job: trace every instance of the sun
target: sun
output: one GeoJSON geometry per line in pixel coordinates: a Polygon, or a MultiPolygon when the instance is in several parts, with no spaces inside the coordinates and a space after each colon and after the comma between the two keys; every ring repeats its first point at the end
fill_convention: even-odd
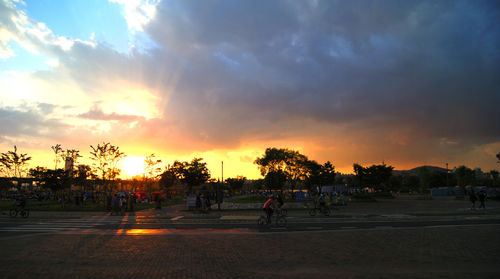
{"type": "Polygon", "coordinates": [[[126,176],[132,177],[137,175],[141,175],[143,174],[145,170],[144,157],[133,156],[129,156],[125,158],[124,158],[122,162],[121,163],[121,168],[126,176]]]}

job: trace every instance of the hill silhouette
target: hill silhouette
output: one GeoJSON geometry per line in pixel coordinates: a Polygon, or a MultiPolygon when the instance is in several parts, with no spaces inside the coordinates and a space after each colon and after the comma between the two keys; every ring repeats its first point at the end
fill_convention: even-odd
{"type": "Polygon", "coordinates": [[[441,172],[445,173],[448,171],[444,168],[433,166],[424,165],[424,166],[415,167],[415,168],[408,170],[395,170],[393,171],[393,175],[418,175],[419,170],[423,168],[427,168],[429,172],[441,172]]]}

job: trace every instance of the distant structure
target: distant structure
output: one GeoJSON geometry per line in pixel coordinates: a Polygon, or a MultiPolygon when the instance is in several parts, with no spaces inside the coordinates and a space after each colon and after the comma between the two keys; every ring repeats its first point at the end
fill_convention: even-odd
{"type": "Polygon", "coordinates": [[[72,173],[74,165],[74,161],[73,158],[69,157],[66,157],[65,162],[65,171],[70,171],[68,172],[72,173]]]}

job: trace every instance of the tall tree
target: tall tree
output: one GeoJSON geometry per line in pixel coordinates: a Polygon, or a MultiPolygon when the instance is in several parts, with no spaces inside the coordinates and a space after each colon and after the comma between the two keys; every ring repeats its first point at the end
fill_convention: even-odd
{"type": "Polygon", "coordinates": [[[361,187],[367,186],[382,189],[382,188],[386,190],[389,188],[389,180],[392,175],[393,166],[388,166],[384,164],[380,165],[373,165],[369,167],[364,167],[358,164],[354,164],[353,167],[354,171],[359,182],[361,187]]]}
{"type": "Polygon", "coordinates": [[[358,187],[364,187],[365,185],[365,181],[366,171],[364,167],[357,163],[355,163],[353,164],[353,168],[355,175],[355,185],[358,187]]]}
{"type": "Polygon", "coordinates": [[[265,186],[270,190],[282,190],[286,182],[287,178],[286,174],[281,170],[279,168],[278,170],[274,170],[267,173],[264,179],[265,186]]]}
{"type": "Polygon", "coordinates": [[[474,173],[474,171],[472,169],[468,168],[465,166],[460,166],[455,170],[455,174],[457,179],[458,186],[462,187],[460,188],[466,188],[464,187],[473,183],[474,173]]]}
{"type": "Polygon", "coordinates": [[[9,151],[5,153],[1,153],[0,164],[4,166],[4,169],[8,176],[12,177],[16,177],[18,178],[23,176],[26,172],[25,168],[28,162],[32,158],[25,153],[18,153],[17,146],[14,146],[14,151],[9,151]]]}
{"type": "Polygon", "coordinates": [[[242,188],[246,181],[246,177],[242,176],[238,176],[235,178],[230,178],[226,179],[226,183],[228,184],[230,188],[233,192],[237,191],[241,191],[242,188]]]}
{"type": "Polygon", "coordinates": [[[418,168],[417,173],[419,178],[420,184],[419,192],[421,192],[421,193],[430,188],[430,178],[431,174],[429,169],[425,166],[418,168]]]}
{"type": "Polygon", "coordinates": [[[287,161],[289,156],[290,150],[286,149],[267,148],[264,155],[255,159],[254,163],[258,165],[260,171],[262,176],[266,176],[267,173],[280,170],[283,172],[285,172],[287,165],[287,161]]]}
{"type": "Polygon", "coordinates": [[[155,159],[155,154],[151,154],[145,158],[144,163],[145,167],[144,174],[144,182],[146,185],[145,189],[146,188],[150,192],[155,179],[160,175],[161,169],[159,165],[162,161],[159,159],[155,159]]]}
{"type": "Polygon", "coordinates": [[[58,169],[54,170],[48,169],[41,167],[37,167],[30,170],[30,175],[34,178],[38,180],[43,188],[47,188],[53,191],[57,191],[69,188],[71,186],[69,172],[62,169],[58,169]]]}
{"type": "Polygon", "coordinates": [[[60,156],[63,151],[61,145],[62,144],[56,144],[56,145],[51,147],[52,151],[53,150],[55,157],[54,159],[55,169],[57,169],[58,162],[60,161],[60,156]]]}
{"type": "Polygon", "coordinates": [[[160,176],[159,184],[162,188],[167,189],[171,187],[177,183],[178,181],[177,175],[175,171],[175,170],[172,169],[170,165],[168,165],[165,170],[160,176]]]}
{"type": "Polygon", "coordinates": [[[186,192],[191,194],[193,186],[198,186],[206,182],[210,179],[210,174],[205,162],[204,163],[202,158],[195,158],[190,162],[184,162],[176,161],[171,165],[167,169],[162,175],[160,182],[163,187],[169,187],[173,185],[177,181],[183,184],[187,187],[186,192]]]}
{"type": "Polygon", "coordinates": [[[285,169],[284,173],[286,178],[290,183],[291,188],[293,190],[299,181],[303,181],[307,179],[310,175],[311,169],[310,170],[311,164],[317,163],[314,161],[309,161],[308,157],[296,151],[286,149],[284,150],[285,158],[285,169]]]}
{"type": "Polygon", "coordinates": [[[193,186],[197,186],[202,184],[206,182],[210,179],[210,174],[205,162],[204,163],[202,158],[194,158],[191,162],[183,164],[182,173],[181,171],[180,181],[187,184],[189,188],[187,189],[190,194],[193,186]]]}
{"type": "Polygon", "coordinates": [[[144,173],[145,177],[150,178],[148,179],[153,179],[157,177],[161,171],[161,169],[158,165],[163,161],[159,159],[155,159],[155,154],[153,153],[145,158],[144,162],[145,166],[145,170],[144,173]]]}
{"type": "Polygon", "coordinates": [[[331,163],[332,162],[328,161],[322,165],[321,168],[321,179],[320,186],[331,185],[333,185],[335,182],[336,175],[335,168],[331,163]]]}
{"type": "Polygon", "coordinates": [[[306,178],[305,176],[304,182],[306,187],[310,190],[314,189],[318,186],[322,186],[323,181],[321,180],[323,179],[322,174],[322,165],[313,160],[308,160],[306,163],[307,171],[306,178]]]}
{"type": "Polygon", "coordinates": [[[106,186],[105,180],[114,180],[118,176],[120,171],[116,167],[117,163],[126,155],[122,152],[120,152],[119,147],[113,145],[108,142],[108,143],[99,144],[95,147],[91,145],[91,159],[94,160],[94,165],[96,169],[100,174],[101,178],[106,186]]]}
{"type": "Polygon", "coordinates": [[[499,172],[495,170],[490,170],[489,175],[491,177],[492,181],[493,187],[497,187],[498,183],[499,172]]]}

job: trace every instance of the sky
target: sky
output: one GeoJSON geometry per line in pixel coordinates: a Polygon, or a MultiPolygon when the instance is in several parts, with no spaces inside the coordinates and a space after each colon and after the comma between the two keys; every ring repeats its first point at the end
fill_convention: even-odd
{"type": "Polygon", "coordinates": [[[486,171],[500,168],[495,156],[500,150],[500,3],[496,1],[265,1],[71,0],[0,0],[0,152],[12,150],[14,145],[33,158],[29,165],[53,167],[52,145],[62,144],[63,149],[80,149],[81,163],[90,163],[90,146],[109,141],[135,161],[153,153],[165,163],[201,157],[205,159],[214,178],[222,177],[221,161],[224,161],[224,178],[244,175],[256,179],[261,176],[253,161],[269,147],[294,149],[321,163],[331,161],[338,171],[350,174],[354,162],[366,165],[385,163],[399,169],[408,169],[422,165],[479,167],[486,171]]]}

